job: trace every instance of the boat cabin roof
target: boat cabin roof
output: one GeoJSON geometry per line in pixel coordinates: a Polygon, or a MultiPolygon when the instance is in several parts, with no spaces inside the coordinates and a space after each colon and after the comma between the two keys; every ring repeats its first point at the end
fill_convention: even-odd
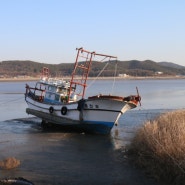
{"type": "MultiPolygon", "coordinates": [[[[46,80],[41,79],[40,81],[36,83],[36,86],[38,89],[39,85],[41,89],[41,86],[44,86],[45,90],[59,93],[60,92],[67,90],[69,90],[70,86],[70,82],[62,80],[50,79],[46,80]]],[[[72,90],[75,91],[75,87],[72,87],[72,90]]]]}

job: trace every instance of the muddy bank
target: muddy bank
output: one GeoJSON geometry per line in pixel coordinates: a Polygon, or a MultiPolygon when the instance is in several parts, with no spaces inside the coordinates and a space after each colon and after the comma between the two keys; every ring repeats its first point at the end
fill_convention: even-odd
{"type": "MultiPolygon", "coordinates": [[[[31,118],[27,119],[19,120],[13,120],[4,122],[0,122],[0,160],[11,156],[20,160],[21,164],[16,168],[8,170],[0,169],[0,178],[11,177],[22,177],[29,180],[37,185],[49,185],[60,184],[77,185],[77,184],[84,185],[88,184],[124,185],[157,185],[158,183],[148,177],[142,172],[129,163],[127,157],[124,152],[124,147],[118,147],[116,139],[113,134],[107,136],[93,135],[81,133],[71,133],[60,130],[42,130],[39,120],[31,118]]],[[[117,130],[117,135],[120,133],[117,130]]]]}

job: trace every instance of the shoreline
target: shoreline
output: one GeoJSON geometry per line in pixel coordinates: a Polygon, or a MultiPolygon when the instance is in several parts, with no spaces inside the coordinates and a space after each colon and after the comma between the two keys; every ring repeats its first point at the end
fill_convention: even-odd
{"type": "MultiPolygon", "coordinates": [[[[114,80],[112,79],[121,80],[164,80],[185,79],[185,76],[153,76],[141,77],[137,77],[130,76],[126,77],[98,77],[99,78],[94,77],[90,77],[87,79],[92,80],[114,80]]],[[[20,82],[33,81],[37,81],[41,78],[37,77],[27,77],[23,78],[0,78],[0,82],[20,82]]],[[[69,80],[72,78],[68,77],[65,77],[61,78],[57,78],[60,79],[69,80]]]]}

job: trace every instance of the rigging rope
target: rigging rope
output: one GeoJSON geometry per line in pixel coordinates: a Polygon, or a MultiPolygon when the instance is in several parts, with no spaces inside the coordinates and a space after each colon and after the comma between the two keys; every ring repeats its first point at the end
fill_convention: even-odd
{"type": "MultiPolygon", "coordinates": [[[[109,57],[109,60],[103,68],[92,82],[88,85],[87,89],[95,82],[105,69],[109,64],[110,62],[111,57],[110,59],[109,57]]],[[[114,77],[111,91],[111,94],[113,94],[114,87],[115,85],[116,77],[118,62],[116,58],[116,61],[114,73],[114,77]]],[[[108,57],[106,57],[99,62],[101,62],[106,58],[108,57]]]]}
{"type": "Polygon", "coordinates": [[[87,89],[95,82],[105,69],[109,64],[109,62],[106,63],[106,64],[97,76],[88,86],[87,89]]]}
{"type": "Polygon", "coordinates": [[[22,95],[21,97],[16,99],[7,101],[5,102],[1,102],[0,105],[3,105],[8,103],[15,102],[20,100],[24,100],[23,99],[22,95]]]}
{"type": "Polygon", "coordinates": [[[113,92],[115,84],[116,77],[117,69],[118,61],[116,59],[115,69],[114,73],[114,77],[112,87],[111,94],[113,94],[113,92]]]}

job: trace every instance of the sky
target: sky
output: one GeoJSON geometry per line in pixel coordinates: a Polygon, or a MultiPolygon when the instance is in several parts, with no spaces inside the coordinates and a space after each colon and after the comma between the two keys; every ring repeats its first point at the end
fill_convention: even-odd
{"type": "Polygon", "coordinates": [[[152,60],[156,62],[163,62],[161,61],[171,62],[185,66],[185,0],[0,0],[0,61],[11,60],[31,60],[37,62],[54,64],[65,63],[72,63],[75,61],[76,49],[82,47],[87,50],[110,55],[117,56],[119,60],[123,61],[130,60],[152,60]]]}

